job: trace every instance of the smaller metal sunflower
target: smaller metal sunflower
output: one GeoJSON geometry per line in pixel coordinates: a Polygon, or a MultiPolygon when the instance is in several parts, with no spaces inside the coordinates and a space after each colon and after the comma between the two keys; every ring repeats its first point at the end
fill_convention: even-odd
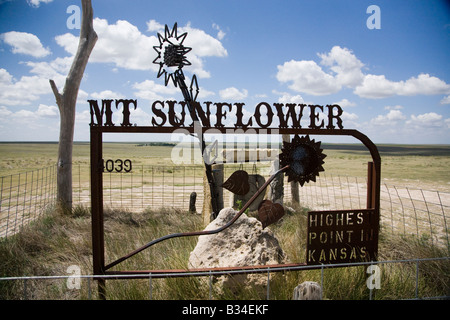
{"type": "Polygon", "coordinates": [[[322,153],[323,149],[320,148],[321,142],[315,142],[315,140],[310,140],[309,136],[300,137],[296,134],[291,142],[283,142],[282,152],[279,157],[280,161],[280,167],[284,167],[289,165],[289,169],[285,172],[288,177],[288,182],[295,181],[299,182],[302,187],[305,182],[316,181],[316,176],[319,176],[319,172],[324,171],[323,165],[326,155],[322,153]]]}
{"type": "Polygon", "coordinates": [[[159,46],[153,46],[158,55],[156,59],[154,59],[153,63],[158,64],[160,68],[157,76],[158,78],[164,74],[165,76],[165,83],[166,87],[171,78],[175,86],[177,86],[177,77],[183,77],[182,70],[183,66],[192,64],[187,59],[185,55],[193,49],[182,45],[188,33],[184,33],[178,36],[177,26],[176,22],[171,32],[166,24],[164,37],[158,33],[158,36],[160,44],[159,46]]]}

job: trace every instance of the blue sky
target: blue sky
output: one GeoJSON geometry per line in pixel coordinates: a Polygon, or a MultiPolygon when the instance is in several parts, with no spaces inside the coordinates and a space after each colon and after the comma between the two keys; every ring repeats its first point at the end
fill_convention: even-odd
{"type": "MultiPolygon", "coordinates": [[[[137,0],[93,0],[94,27],[99,37],[86,69],[78,97],[75,134],[75,141],[89,141],[89,112],[88,99],[138,99],[138,109],[131,114],[131,121],[140,125],[150,125],[152,103],[156,100],[182,99],[179,89],[172,86],[164,87],[164,78],[157,78],[158,66],[152,63],[156,56],[153,46],[158,44],[157,32],[162,33],[165,23],[171,28],[176,21],[180,32],[189,32],[184,44],[194,48],[187,56],[192,65],[182,69],[189,80],[196,73],[200,89],[199,101],[228,102],[245,102],[245,115],[251,115],[259,102],[303,103],[324,105],[337,103],[343,107],[343,128],[360,130],[376,143],[450,144],[450,6],[447,1],[421,0],[357,0],[273,1],[233,0],[159,1],[137,0]],[[367,21],[379,23],[380,29],[367,27],[367,21]],[[372,5],[379,7],[379,16],[372,16],[376,12],[367,9],[372,5]]],[[[81,7],[81,2],[72,0],[0,0],[0,141],[57,141],[59,136],[59,113],[48,81],[53,78],[61,92],[78,43],[79,30],[70,28],[74,11],[67,12],[70,5],[81,7]]],[[[116,140],[152,139],[147,136],[132,137],[126,136],[116,140]]],[[[334,143],[341,140],[324,138],[334,143]]]]}

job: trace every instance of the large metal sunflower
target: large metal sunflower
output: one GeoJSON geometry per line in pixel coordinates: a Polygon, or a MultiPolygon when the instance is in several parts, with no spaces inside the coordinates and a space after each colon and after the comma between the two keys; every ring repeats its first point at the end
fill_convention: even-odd
{"type": "Polygon", "coordinates": [[[152,62],[159,65],[158,78],[164,74],[165,76],[165,84],[166,86],[171,79],[176,87],[178,81],[177,81],[176,77],[183,77],[182,70],[183,66],[192,64],[186,59],[186,54],[193,49],[182,45],[188,33],[184,33],[178,36],[177,26],[176,22],[171,32],[166,24],[165,29],[164,37],[158,33],[158,35],[160,46],[154,46],[154,48],[158,54],[157,58],[152,62]]]}
{"type": "Polygon", "coordinates": [[[279,157],[280,161],[280,168],[289,165],[289,169],[285,172],[288,177],[288,182],[295,181],[299,182],[302,187],[305,182],[316,181],[316,176],[319,176],[319,172],[324,171],[323,165],[326,155],[322,153],[323,149],[320,148],[321,142],[315,142],[315,139],[311,140],[308,135],[301,137],[295,135],[291,142],[283,142],[282,152],[279,157]]]}

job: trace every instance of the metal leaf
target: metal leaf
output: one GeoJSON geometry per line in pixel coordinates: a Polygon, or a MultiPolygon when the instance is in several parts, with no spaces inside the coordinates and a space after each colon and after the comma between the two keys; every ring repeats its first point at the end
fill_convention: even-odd
{"type": "Polygon", "coordinates": [[[264,200],[259,207],[258,212],[258,219],[261,221],[263,228],[267,227],[267,226],[276,222],[284,216],[284,209],[282,205],[278,203],[273,203],[272,201],[268,200],[264,200]]]}
{"type": "Polygon", "coordinates": [[[247,172],[243,170],[238,170],[233,173],[222,185],[222,187],[238,195],[244,195],[248,193],[250,188],[249,181],[248,182],[249,177],[247,172]]]}

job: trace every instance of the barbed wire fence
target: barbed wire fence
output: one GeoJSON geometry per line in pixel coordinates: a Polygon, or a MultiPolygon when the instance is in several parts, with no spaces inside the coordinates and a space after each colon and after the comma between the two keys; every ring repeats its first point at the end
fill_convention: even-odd
{"type": "MultiPolygon", "coordinates": [[[[132,172],[103,172],[103,199],[105,208],[120,208],[130,211],[137,212],[148,209],[172,208],[188,211],[191,192],[197,193],[197,208],[199,212],[203,201],[204,171],[203,166],[160,166],[134,165],[132,172]]],[[[427,190],[406,186],[398,186],[382,183],[380,192],[381,220],[382,228],[393,233],[412,234],[422,239],[429,240],[434,244],[449,247],[448,223],[450,223],[450,193],[436,190],[427,190]]],[[[0,236],[5,238],[19,232],[21,228],[42,215],[56,203],[56,165],[19,174],[0,177],[0,236]]],[[[337,175],[321,172],[315,183],[311,182],[299,188],[298,195],[293,197],[290,183],[284,183],[284,203],[289,205],[298,196],[300,206],[313,210],[340,210],[364,208],[366,203],[367,183],[365,178],[337,175]]],[[[88,164],[73,164],[73,204],[90,208],[90,172],[88,164]]],[[[243,169],[252,174],[260,174],[267,179],[270,175],[270,166],[265,164],[257,166],[253,164],[224,164],[224,180],[236,170],[243,169]]],[[[224,207],[232,205],[232,194],[224,190],[224,207]]]]}

